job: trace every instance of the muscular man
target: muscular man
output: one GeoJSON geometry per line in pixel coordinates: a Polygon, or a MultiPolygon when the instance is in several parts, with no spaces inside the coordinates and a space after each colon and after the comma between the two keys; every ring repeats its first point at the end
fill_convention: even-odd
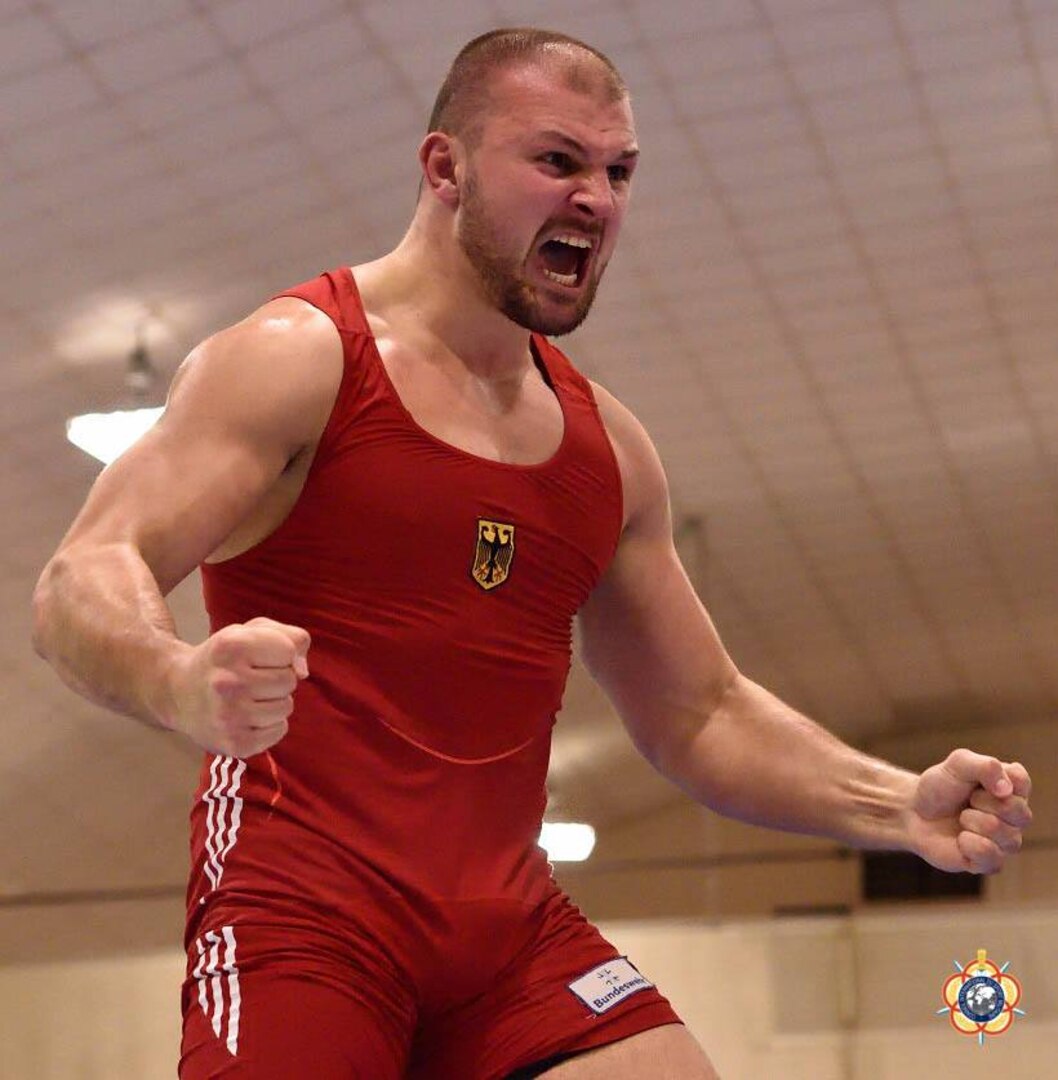
{"type": "Polygon", "coordinates": [[[102,475],[39,583],[36,645],[70,685],[98,702],[187,736],[206,752],[192,825],[182,1077],[498,1079],[511,1076],[710,1078],[713,1069],[659,992],[589,925],[557,887],[537,844],[551,731],[569,665],[572,618],[579,617],[585,662],[613,700],[641,753],[698,802],[743,820],[836,837],[854,845],[912,850],[946,871],[994,872],[1020,846],[1030,782],[1022,766],[960,750],[918,777],[851,750],[743,676],[725,652],[674,553],[665,477],[650,439],[624,406],[583,378],[545,336],[571,332],[586,316],[623,222],[638,151],[628,94],[612,63],[585,44],[541,31],[496,31],[467,45],[448,73],[419,153],[423,182],[413,221],[398,248],[374,263],[335,270],[285,293],[196,349],[179,372],[159,426],[102,475]],[[213,634],[197,647],[179,641],[162,598],[200,562],[213,634]]]}

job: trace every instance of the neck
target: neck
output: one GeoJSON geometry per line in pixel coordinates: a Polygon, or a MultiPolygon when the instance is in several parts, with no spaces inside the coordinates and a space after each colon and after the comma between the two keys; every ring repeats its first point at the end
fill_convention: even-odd
{"type": "Polygon", "coordinates": [[[502,377],[522,374],[531,362],[528,331],[507,318],[489,302],[460,245],[452,238],[438,239],[416,217],[400,244],[385,257],[356,268],[357,282],[369,313],[393,328],[414,328],[480,375],[502,377]]]}

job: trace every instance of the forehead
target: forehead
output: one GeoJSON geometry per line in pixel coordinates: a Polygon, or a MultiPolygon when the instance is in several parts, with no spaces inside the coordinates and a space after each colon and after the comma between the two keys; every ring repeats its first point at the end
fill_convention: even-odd
{"type": "Polygon", "coordinates": [[[539,132],[558,130],[587,145],[617,152],[634,147],[636,138],[631,106],[626,94],[615,97],[612,80],[599,61],[567,60],[563,62],[537,63],[507,68],[496,73],[490,81],[491,105],[485,127],[486,136],[502,142],[528,138],[539,132]]]}

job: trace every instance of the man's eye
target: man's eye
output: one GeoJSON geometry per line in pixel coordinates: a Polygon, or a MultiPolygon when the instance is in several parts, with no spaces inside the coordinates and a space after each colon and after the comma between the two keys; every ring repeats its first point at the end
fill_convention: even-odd
{"type": "Polygon", "coordinates": [[[629,167],[624,165],[613,165],[608,168],[608,174],[612,183],[625,183],[629,181],[631,173],[629,167]]]}
{"type": "Polygon", "coordinates": [[[570,171],[573,167],[573,163],[569,155],[562,152],[549,152],[541,155],[541,160],[546,164],[564,171],[570,171]]]}

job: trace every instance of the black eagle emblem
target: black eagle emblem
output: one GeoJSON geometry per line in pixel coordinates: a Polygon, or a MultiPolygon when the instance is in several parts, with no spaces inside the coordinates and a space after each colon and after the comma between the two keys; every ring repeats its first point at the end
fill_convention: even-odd
{"type": "Polygon", "coordinates": [[[515,525],[483,519],[478,519],[477,538],[475,554],[471,575],[480,587],[488,591],[507,581],[514,556],[514,543],[515,525]]]}

